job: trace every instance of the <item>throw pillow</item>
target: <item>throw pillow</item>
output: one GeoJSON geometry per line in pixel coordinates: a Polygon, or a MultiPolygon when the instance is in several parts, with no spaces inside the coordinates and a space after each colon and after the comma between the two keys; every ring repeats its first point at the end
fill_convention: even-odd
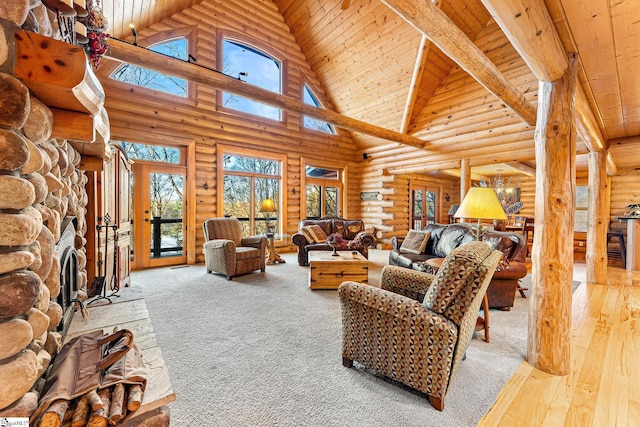
{"type": "Polygon", "coordinates": [[[482,262],[492,251],[486,243],[474,241],[454,249],[444,260],[435,277],[424,299],[423,304],[438,314],[443,314],[457,295],[466,284],[468,280],[482,262]]]}
{"type": "Polygon", "coordinates": [[[426,246],[430,236],[430,232],[410,230],[402,243],[400,248],[400,252],[407,252],[417,254],[421,254],[424,250],[426,246]]]}
{"type": "Polygon", "coordinates": [[[305,231],[311,237],[311,241],[307,236],[307,240],[311,243],[315,242],[316,243],[325,243],[327,240],[327,236],[323,229],[318,225],[310,225],[304,226],[301,230],[306,237],[305,231]]]}

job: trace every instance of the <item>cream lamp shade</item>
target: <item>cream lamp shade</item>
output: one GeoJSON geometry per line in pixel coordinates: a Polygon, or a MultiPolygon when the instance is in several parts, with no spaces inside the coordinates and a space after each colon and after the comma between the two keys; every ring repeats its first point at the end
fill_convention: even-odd
{"type": "Polygon", "coordinates": [[[477,240],[480,240],[481,232],[481,220],[507,220],[507,216],[502,206],[499,201],[494,189],[486,187],[471,187],[460,205],[453,218],[478,219],[477,240]]]}
{"type": "Polygon", "coordinates": [[[275,203],[273,199],[268,198],[261,201],[260,212],[269,213],[273,212],[277,212],[277,207],[276,209],[275,203]]]}

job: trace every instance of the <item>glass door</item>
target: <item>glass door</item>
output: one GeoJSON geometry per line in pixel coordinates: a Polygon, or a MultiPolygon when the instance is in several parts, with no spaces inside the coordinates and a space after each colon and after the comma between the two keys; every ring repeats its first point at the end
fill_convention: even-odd
{"type": "Polygon", "coordinates": [[[185,215],[185,196],[186,172],[185,167],[134,163],[134,245],[133,258],[135,268],[141,268],[180,264],[186,263],[186,253],[184,245],[184,238],[186,234],[185,215]]]}
{"type": "Polygon", "coordinates": [[[439,193],[439,188],[432,188],[424,186],[412,186],[411,197],[412,214],[410,228],[414,230],[422,230],[427,224],[436,223],[437,221],[439,193]]]}

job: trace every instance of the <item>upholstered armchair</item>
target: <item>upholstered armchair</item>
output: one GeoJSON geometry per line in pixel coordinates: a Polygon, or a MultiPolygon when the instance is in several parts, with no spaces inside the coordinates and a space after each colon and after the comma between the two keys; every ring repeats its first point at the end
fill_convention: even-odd
{"type": "Polygon", "coordinates": [[[343,282],[338,289],[342,307],[343,343],[342,354],[344,366],[351,367],[355,361],[386,376],[427,394],[431,405],[440,410],[444,410],[444,397],[453,375],[462,360],[474,332],[479,309],[490,280],[502,256],[502,251],[492,251],[485,242],[471,242],[452,251],[446,258],[435,276],[425,273],[394,266],[386,266],[383,270],[381,288],[353,282],[343,282]]]}
{"type": "Polygon", "coordinates": [[[265,258],[267,243],[266,237],[260,236],[242,237],[242,231],[240,221],[236,218],[210,218],[203,223],[205,241],[203,248],[207,273],[216,272],[226,275],[229,281],[235,276],[245,274],[257,270],[264,272],[266,263],[265,258]]]}

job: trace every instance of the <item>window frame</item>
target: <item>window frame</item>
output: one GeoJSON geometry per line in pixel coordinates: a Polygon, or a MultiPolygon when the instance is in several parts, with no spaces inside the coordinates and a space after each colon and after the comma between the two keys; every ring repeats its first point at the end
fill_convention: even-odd
{"type": "MultiPolygon", "coordinates": [[[[217,185],[217,192],[216,215],[220,217],[224,216],[224,175],[247,176],[272,179],[279,179],[279,191],[277,203],[278,209],[277,215],[279,227],[275,232],[275,242],[283,242],[286,232],[287,221],[286,202],[287,183],[286,174],[287,156],[284,154],[272,153],[226,145],[217,145],[217,171],[216,175],[217,185]],[[232,171],[224,169],[224,155],[234,155],[280,162],[280,175],[271,175],[241,171],[232,171]]],[[[255,213],[256,205],[259,201],[255,201],[253,191],[252,190],[249,211],[255,213]]]]}
{"type": "Polygon", "coordinates": [[[344,218],[348,218],[347,204],[347,198],[345,190],[348,186],[347,175],[348,177],[348,164],[330,163],[302,157],[300,174],[301,178],[300,197],[300,213],[301,219],[305,219],[307,210],[306,189],[307,185],[322,184],[326,185],[331,184],[339,189],[339,202],[337,208],[339,209],[338,216],[344,218]],[[306,176],[306,167],[316,167],[334,170],[338,170],[339,176],[337,180],[333,180],[318,178],[310,178],[306,176]]]}
{"type": "MultiPolygon", "coordinates": [[[[311,105],[319,108],[326,109],[326,108],[317,95],[318,91],[316,90],[314,85],[307,81],[304,81],[301,87],[301,101],[307,105],[311,105]],[[308,104],[304,101],[305,89],[307,89],[311,95],[319,105],[312,104],[308,104]]],[[[338,136],[338,132],[337,128],[332,123],[324,122],[328,125],[332,132],[325,132],[317,129],[309,128],[305,126],[305,119],[307,116],[301,113],[300,118],[300,127],[302,131],[309,132],[320,135],[338,136]]],[[[313,119],[316,120],[323,121],[318,119],[313,119]]]]}
{"type": "MultiPolygon", "coordinates": [[[[218,71],[222,73],[224,65],[224,55],[223,48],[225,39],[229,39],[236,43],[245,45],[249,48],[260,51],[271,58],[280,62],[281,66],[281,91],[279,95],[287,96],[288,84],[288,60],[284,54],[278,50],[256,39],[249,36],[226,30],[217,32],[217,45],[216,60],[218,71]]],[[[242,117],[247,119],[270,124],[279,127],[286,128],[288,120],[288,111],[281,108],[280,120],[276,120],[269,118],[224,106],[223,95],[224,90],[218,89],[216,92],[216,111],[242,117]]],[[[229,77],[235,78],[238,76],[230,76],[229,77]]]]}
{"type": "MultiPolygon", "coordinates": [[[[108,80],[108,84],[130,92],[137,92],[141,95],[175,103],[195,105],[196,101],[196,84],[187,79],[187,91],[186,96],[182,96],[143,86],[137,85],[112,78],[111,76],[122,64],[115,61],[106,61],[101,65],[99,74],[105,76],[108,80]]],[[[138,45],[144,47],[149,48],[159,44],[182,38],[185,38],[187,42],[187,54],[196,57],[195,50],[196,39],[195,34],[195,27],[183,27],[157,33],[147,37],[142,38],[139,32],[138,45]]]]}

